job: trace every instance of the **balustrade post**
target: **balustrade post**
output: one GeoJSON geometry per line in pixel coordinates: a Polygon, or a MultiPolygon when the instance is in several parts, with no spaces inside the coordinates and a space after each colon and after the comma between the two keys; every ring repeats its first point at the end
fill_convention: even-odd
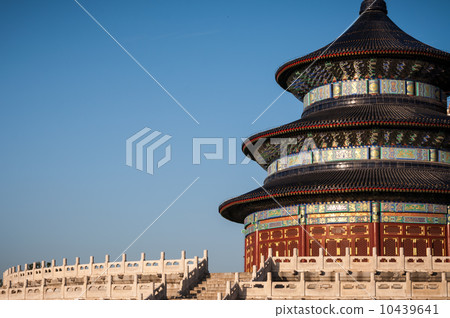
{"type": "Polygon", "coordinates": [[[127,260],[127,255],[125,253],[123,254],[122,255],[121,267],[121,271],[124,275],[126,271],[126,264],[125,264],[127,260]]]}
{"type": "Polygon", "coordinates": [[[237,283],[239,282],[239,273],[237,272],[235,272],[234,282],[237,283]]]}
{"type": "Polygon", "coordinates": [[[268,258],[272,258],[273,257],[273,253],[272,248],[269,248],[268,251],[268,258]]]}
{"type": "Polygon", "coordinates": [[[141,254],[140,263],[140,272],[142,273],[144,272],[145,262],[146,255],[143,251],[141,254]]]}
{"type": "Polygon", "coordinates": [[[375,276],[375,272],[371,272],[370,275],[370,286],[369,291],[370,289],[370,295],[374,298],[376,298],[376,285],[375,276]]]}
{"type": "Polygon", "coordinates": [[[294,270],[297,270],[298,266],[298,250],[299,249],[295,248],[293,250],[294,265],[293,263],[294,267],[294,270]]]}
{"type": "Polygon", "coordinates": [[[94,256],[90,256],[89,261],[89,275],[92,275],[93,269],[94,260],[94,256]]]}
{"type": "Polygon", "coordinates": [[[6,290],[7,300],[11,299],[10,298],[10,294],[11,282],[10,280],[6,282],[6,290]]]}
{"type": "Polygon", "coordinates": [[[352,268],[353,263],[351,261],[350,249],[349,247],[345,247],[345,255],[343,259],[343,265],[344,269],[349,270],[352,268]]]}
{"type": "Polygon", "coordinates": [[[266,288],[266,293],[265,291],[266,296],[271,297],[272,295],[272,272],[268,271],[267,274],[265,286],[266,288]]]}
{"type": "Polygon", "coordinates": [[[442,294],[439,296],[446,297],[446,299],[449,295],[448,287],[448,283],[446,279],[446,272],[441,272],[441,283],[443,288],[442,289],[442,294]]]}
{"type": "Polygon", "coordinates": [[[300,273],[300,280],[299,285],[300,289],[299,291],[300,297],[304,297],[305,295],[305,272],[303,271],[301,272],[300,273]]]}
{"type": "Polygon", "coordinates": [[[203,252],[203,258],[205,261],[205,266],[206,264],[205,270],[208,271],[209,262],[208,257],[208,251],[206,248],[203,252]]]}
{"type": "Polygon", "coordinates": [[[88,284],[88,276],[84,276],[83,279],[83,288],[84,292],[81,297],[83,298],[81,299],[87,299],[88,297],[88,292],[87,288],[88,284]]]}
{"type": "Polygon", "coordinates": [[[228,281],[226,283],[226,290],[225,294],[228,295],[232,294],[231,293],[231,283],[232,282],[228,281]]]}
{"type": "Polygon", "coordinates": [[[67,268],[66,269],[67,265],[67,258],[63,258],[62,264],[63,270],[63,275],[65,278],[66,274],[67,268]]]}
{"type": "Polygon", "coordinates": [[[252,279],[253,281],[256,277],[257,272],[257,268],[256,265],[253,265],[252,268],[252,279]]]}
{"type": "Polygon", "coordinates": [[[137,301],[138,298],[138,274],[134,274],[133,281],[134,296],[137,301]]]}
{"type": "Polygon", "coordinates": [[[261,253],[260,264],[259,268],[263,268],[265,263],[264,255],[262,254],[261,253]]]}
{"type": "Polygon", "coordinates": [[[410,272],[406,272],[406,297],[408,298],[412,298],[412,287],[411,274],[410,272]]]}
{"type": "MultiPolygon", "coordinates": [[[[30,271],[31,273],[30,278],[34,280],[35,279],[34,276],[35,271],[34,273],[34,271],[30,271]]],[[[24,272],[27,273],[28,271],[28,269],[27,264],[24,264],[24,272]]],[[[3,282],[5,282],[5,279],[4,279],[3,282]]],[[[3,276],[4,278],[6,278],[4,276],[3,274],[3,276]]]]}
{"type": "Polygon", "coordinates": [[[61,299],[65,300],[66,288],[66,277],[63,277],[61,283],[61,299]]]}
{"type": "MultiPolygon", "coordinates": [[[[107,278],[106,295],[107,299],[111,299],[112,297],[112,276],[110,275],[108,275],[107,278]]],[[[110,256],[108,255],[107,255],[108,257],[110,256]]]]}
{"type": "Polygon", "coordinates": [[[165,272],[165,252],[161,252],[160,257],[160,264],[161,274],[164,274],[165,272]]]}
{"type": "Polygon", "coordinates": [[[340,274],[339,272],[335,272],[335,286],[337,286],[337,294],[334,295],[337,297],[341,297],[341,287],[340,274]]]}
{"type": "Polygon", "coordinates": [[[195,275],[198,276],[199,272],[198,268],[199,266],[198,256],[195,256],[194,259],[195,271],[195,275]]]}
{"type": "Polygon", "coordinates": [[[186,264],[186,252],[187,251],[183,250],[181,252],[181,258],[180,265],[182,266],[181,271],[184,272],[186,266],[185,262],[186,264]]]}
{"type": "Polygon", "coordinates": [[[426,264],[427,268],[425,268],[429,271],[432,271],[433,267],[432,261],[432,257],[431,248],[429,247],[427,247],[426,252],[427,256],[426,254],[426,264]]]}
{"type": "Polygon", "coordinates": [[[54,267],[56,266],[56,260],[52,259],[51,262],[50,271],[52,279],[54,276],[55,278],[55,271],[54,267]]]}
{"type": "Polygon", "coordinates": [[[104,263],[106,274],[108,275],[110,267],[109,268],[110,264],[109,266],[110,259],[110,255],[106,254],[105,257],[105,263],[104,263]]]}
{"type": "Polygon", "coordinates": [[[398,270],[405,270],[405,262],[404,249],[405,248],[401,247],[399,249],[400,256],[399,254],[400,260],[400,264],[398,265],[401,267],[396,269],[398,270]]]}
{"type": "Polygon", "coordinates": [[[372,268],[370,269],[375,270],[377,269],[377,264],[378,252],[377,247],[373,247],[372,254],[372,268]]]}
{"type": "Polygon", "coordinates": [[[150,295],[148,295],[154,297],[155,293],[154,292],[155,286],[154,282],[151,282],[150,285],[150,295]]]}
{"type": "Polygon", "coordinates": [[[41,282],[40,291],[40,299],[43,300],[44,300],[44,296],[45,282],[45,278],[42,278],[41,282]]]}
{"type": "Polygon", "coordinates": [[[74,265],[75,271],[75,276],[78,276],[79,270],[80,261],[80,257],[76,257],[75,260],[75,267],[74,265]]]}
{"type": "Polygon", "coordinates": [[[189,277],[189,265],[186,265],[184,270],[184,274],[183,275],[185,279],[188,279],[189,277]]]}
{"type": "Polygon", "coordinates": [[[179,290],[180,290],[182,295],[184,295],[186,291],[187,293],[187,288],[184,287],[187,286],[186,282],[187,280],[185,276],[180,282],[179,285],[179,290]]]}
{"type": "Polygon", "coordinates": [[[25,278],[23,288],[23,296],[25,301],[27,298],[26,287],[27,289],[28,283],[28,279],[25,278]]]}
{"type": "Polygon", "coordinates": [[[324,252],[323,248],[320,248],[319,251],[319,260],[318,265],[321,267],[318,269],[323,270],[324,268],[324,252]]]}

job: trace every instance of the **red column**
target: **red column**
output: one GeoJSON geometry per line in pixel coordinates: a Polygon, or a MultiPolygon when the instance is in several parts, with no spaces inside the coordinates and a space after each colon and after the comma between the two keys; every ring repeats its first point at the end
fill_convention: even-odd
{"type": "MultiPolygon", "coordinates": [[[[261,260],[260,254],[259,243],[259,233],[258,229],[256,229],[255,236],[255,255],[256,253],[255,261],[257,261],[253,264],[256,265],[259,270],[260,259],[261,260]]],[[[255,226],[258,226],[256,223],[255,226]]]]}
{"type": "Polygon", "coordinates": [[[380,243],[380,219],[379,221],[380,215],[380,203],[378,202],[372,202],[371,205],[371,222],[370,245],[372,248],[369,255],[373,255],[373,247],[375,247],[377,251],[377,255],[381,255],[382,253],[380,243]]]}
{"type": "Polygon", "coordinates": [[[379,256],[381,251],[379,242],[380,236],[380,223],[378,222],[374,222],[370,225],[372,226],[371,233],[371,238],[370,236],[371,244],[372,248],[370,252],[370,255],[373,255],[373,248],[375,247],[377,252],[376,252],[379,256]]]}
{"type": "Polygon", "coordinates": [[[248,257],[247,259],[248,254],[247,247],[247,237],[245,237],[244,242],[244,272],[247,272],[247,261],[248,257]]]}
{"type": "Polygon", "coordinates": [[[299,220],[300,226],[300,231],[299,235],[300,239],[299,240],[300,242],[298,250],[299,252],[299,256],[306,256],[306,247],[307,243],[306,238],[307,240],[306,215],[306,208],[303,204],[300,207],[300,216],[299,220]]]}
{"type": "Polygon", "coordinates": [[[446,246],[446,256],[450,256],[450,225],[449,220],[450,222],[450,216],[448,216],[448,219],[446,231],[446,240],[445,244],[446,246]]]}
{"type": "Polygon", "coordinates": [[[302,224],[301,224],[299,228],[299,240],[298,255],[301,256],[306,256],[305,252],[306,246],[306,241],[305,239],[306,235],[305,230],[306,232],[306,226],[302,224]]]}

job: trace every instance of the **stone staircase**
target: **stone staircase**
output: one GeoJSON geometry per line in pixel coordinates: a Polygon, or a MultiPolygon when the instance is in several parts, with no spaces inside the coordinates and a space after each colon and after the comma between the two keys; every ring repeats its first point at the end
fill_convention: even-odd
{"type": "MultiPolygon", "coordinates": [[[[205,300],[218,300],[218,293],[222,293],[221,294],[223,298],[225,296],[226,288],[226,282],[229,281],[234,282],[235,278],[235,273],[210,273],[195,287],[191,290],[190,295],[186,298],[190,299],[205,300]]],[[[252,273],[239,273],[239,282],[247,281],[251,281],[252,277],[252,273]]]]}
{"type": "Polygon", "coordinates": [[[180,297],[179,291],[180,287],[181,279],[182,281],[183,275],[181,274],[173,274],[169,275],[166,275],[166,295],[167,299],[179,299],[180,297]]]}

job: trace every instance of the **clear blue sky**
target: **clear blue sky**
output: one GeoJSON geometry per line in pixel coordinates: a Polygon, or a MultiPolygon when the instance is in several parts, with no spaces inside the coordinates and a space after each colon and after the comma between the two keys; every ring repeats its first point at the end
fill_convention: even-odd
{"type": "MultiPolygon", "coordinates": [[[[91,254],[100,262],[107,252],[114,259],[197,177],[201,177],[128,251],[129,259],[137,259],[142,251],[157,259],[161,250],[169,257],[177,257],[183,248],[189,256],[201,255],[203,249],[210,250],[210,271],[242,271],[244,250],[243,226],[223,219],[218,212],[218,204],[229,198],[258,187],[252,177],[262,182],[267,174],[254,163],[247,165],[228,165],[227,160],[202,162],[199,166],[192,165],[192,137],[242,137],[298,119],[303,105],[286,93],[252,126],[253,121],[283,90],[274,82],[274,72],[284,62],[310,52],[334,40],[358,15],[361,0],[285,1],[152,1],[80,0],[81,4],[183,104],[201,124],[196,124],[92,20],[71,0],[2,0],[0,10],[1,57],[0,62],[0,206],[1,216],[0,245],[0,269],[33,261],[68,258],[71,264],[77,255],[86,263],[91,254]],[[146,126],[172,136],[171,140],[173,160],[151,175],[125,165],[125,140],[146,126]]],[[[450,2],[442,0],[388,0],[389,16],[406,32],[432,46],[449,52],[450,2]]]]}

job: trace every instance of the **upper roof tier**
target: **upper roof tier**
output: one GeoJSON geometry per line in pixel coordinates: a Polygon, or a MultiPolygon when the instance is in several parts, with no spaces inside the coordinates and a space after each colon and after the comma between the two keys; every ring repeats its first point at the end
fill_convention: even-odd
{"type": "Polygon", "coordinates": [[[413,63],[403,63],[403,60],[410,61],[426,61],[427,63],[428,82],[438,84],[445,92],[450,92],[450,54],[427,45],[419,41],[402,31],[387,15],[387,8],[384,0],[364,0],[361,5],[360,15],[356,22],[338,39],[322,48],[307,55],[291,61],[280,67],[276,73],[276,80],[283,89],[295,88],[295,94],[301,97],[314,87],[335,80],[375,77],[414,79],[416,73],[424,81],[423,66],[413,63]],[[347,61],[344,66],[340,61],[347,61]],[[364,63],[365,58],[371,62],[364,63]],[[394,66],[390,70],[386,70],[390,66],[394,66]],[[399,75],[399,66],[402,71],[399,75]],[[410,68],[406,71],[402,68],[410,68]],[[391,60],[396,60],[393,64],[391,60]]]}

